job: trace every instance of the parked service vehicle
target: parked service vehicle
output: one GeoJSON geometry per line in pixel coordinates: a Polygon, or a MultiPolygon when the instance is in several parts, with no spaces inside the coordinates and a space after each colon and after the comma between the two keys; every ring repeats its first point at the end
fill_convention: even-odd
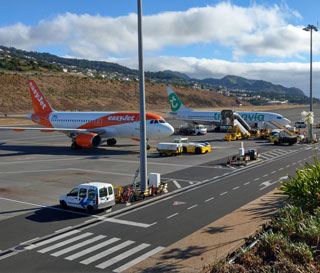
{"type": "Polygon", "coordinates": [[[173,142],[182,144],[184,153],[193,153],[200,154],[204,153],[211,152],[211,145],[207,142],[201,143],[189,142],[188,138],[184,137],[186,138],[175,138],[173,142]]]}
{"type": "Polygon", "coordinates": [[[66,209],[70,207],[76,208],[85,209],[90,213],[102,209],[111,209],[114,204],[115,206],[115,197],[113,188],[112,184],[100,182],[90,182],[88,183],[80,184],[72,189],[68,194],[64,194],[60,196],[60,204],[62,208],[66,209]]]}
{"type": "Polygon", "coordinates": [[[306,128],[307,126],[305,122],[303,121],[299,121],[295,122],[294,126],[297,128],[306,128]]]}
{"type": "Polygon", "coordinates": [[[174,156],[180,155],[183,151],[183,147],[181,143],[159,143],[157,147],[157,151],[159,152],[160,156],[167,155],[167,156],[176,155],[174,156]]]}
{"type": "Polygon", "coordinates": [[[195,129],[195,134],[198,135],[203,135],[207,134],[207,127],[203,125],[199,124],[200,125],[196,125],[194,129],[195,129]]]}

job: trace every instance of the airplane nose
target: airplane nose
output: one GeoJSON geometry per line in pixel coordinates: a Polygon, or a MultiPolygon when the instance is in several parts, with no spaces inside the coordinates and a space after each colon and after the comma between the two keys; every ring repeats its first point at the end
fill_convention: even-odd
{"type": "Polygon", "coordinates": [[[174,129],[173,126],[169,125],[171,124],[166,124],[167,126],[166,125],[168,135],[172,135],[174,133],[174,129]]]}

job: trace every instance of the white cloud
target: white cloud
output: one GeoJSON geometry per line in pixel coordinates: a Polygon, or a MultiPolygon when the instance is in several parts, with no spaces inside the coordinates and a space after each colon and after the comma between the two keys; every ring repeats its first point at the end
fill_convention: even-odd
{"type": "MultiPolygon", "coordinates": [[[[247,7],[240,7],[227,2],[222,2],[214,6],[192,8],[182,12],[165,12],[153,15],[144,16],[143,20],[144,40],[144,50],[149,51],[158,51],[170,46],[185,46],[198,43],[218,43],[229,48],[236,59],[249,54],[260,56],[283,57],[299,56],[301,52],[307,52],[308,45],[306,33],[302,31],[300,26],[296,27],[288,24],[285,20],[290,17],[299,18],[299,14],[295,11],[291,11],[286,5],[280,7],[276,5],[269,7],[254,5],[247,7]]],[[[80,58],[97,59],[105,58],[109,56],[127,56],[137,53],[137,18],[136,14],[113,18],[98,15],[94,16],[86,14],[80,15],[67,13],[56,16],[52,21],[42,20],[35,26],[26,26],[21,23],[11,26],[0,28],[0,44],[17,47],[28,50],[35,50],[39,47],[52,46],[59,46],[68,49],[66,53],[80,58]]]]}
{"type": "MultiPolygon", "coordinates": [[[[182,12],[165,12],[143,17],[145,64],[146,70],[155,71],[169,69],[186,73],[191,76],[199,78],[212,77],[220,78],[226,75],[231,74],[256,79],[261,79],[289,86],[296,86],[308,93],[308,78],[309,68],[308,59],[304,59],[305,63],[282,62],[272,63],[245,63],[246,56],[259,59],[268,58],[300,58],[309,53],[309,33],[302,31],[302,26],[295,26],[287,22],[289,18],[301,19],[301,15],[287,6],[263,6],[254,4],[248,7],[242,7],[226,2],[222,2],[214,6],[192,8],[182,12]],[[222,52],[224,48],[232,53],[234,62],[214,59],[200,59],[188,57],[182,58],[165,56],[161,57],[154,57],[161,52],[162,56],[166,49],[172,46],[176,48],[181,46],[185,47],[196,44],[204,44],[212,46],[212,52],[222,52]]],[[[113,18],[98,15],[94,16],[86,14],[81,15],[66,13],[57,16],[52,20],[42,20],[35,26],[27,26],[21,23],[0,28],[0,44],[28,50],[35,50],[42,47],[58,47],[66,50],[64,55],[87,59],[112,61],[131,67],[137,67],[137,18],[136,14],[113,18]]],[[[320,47],[320,32],[314,34],[314,54],[318,54],[320,47]]],[[[314,74],[319,73],[319,63],[314,63],[314,74]]],[[[320,84],[320,77],[314,75],[314,85],[320,84]]]]}

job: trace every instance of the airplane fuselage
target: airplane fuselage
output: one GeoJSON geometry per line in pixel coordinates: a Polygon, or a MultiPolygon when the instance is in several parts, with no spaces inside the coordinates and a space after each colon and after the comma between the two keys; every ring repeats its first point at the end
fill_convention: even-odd
{"type": "MultiPolygon", "coordinates": [[[[114,137],[121,138],[140,138],[140,122],[139,113],[135,112],[55,112],[57,111],[46,114],[32,114],[31,117],[34,123],[50,128],[63,129],[83,129],[99,131],[99,135],[103,138],[110,138],[114,137]]],[[[167,136],[173,133],[173,127],[158,115],[147,113],[146,116],[146,130],[147,138],[158,138],[167,136]]]]}
{"type": "MultiPolygon", "coordinates": [[[[197,111],[189,110],[183,111],[181,110],[175,113],[173,112],[170,114],[175,118],[198,123],[209,124],[219,124],[221,120],[221,112],[217,111],[197,111]]],[[[285,125],[291,122],[280,114],[265,112],[237,112],[250,126],[255,125],[262,122],[274,121],[281,125],[285,125]]]]}

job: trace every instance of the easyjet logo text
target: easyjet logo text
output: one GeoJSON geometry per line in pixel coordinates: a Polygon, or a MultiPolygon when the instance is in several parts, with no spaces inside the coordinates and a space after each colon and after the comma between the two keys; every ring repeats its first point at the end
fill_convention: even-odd
{"type": "Polygon", "coordinates": [[[43,110],[45,109],[47,105],[43,102],[43,97],[39,95],[38,91],[35,88],[32,83],[30,83],[30,87],[34,95],[34,96],[38,101],[43,110]]]}
{"type": "Polygon", "coordinates": [[[135,115],[125,115],[121,116],[109,116],[108,119],[110,121],[134,121],[135,115]]]}

